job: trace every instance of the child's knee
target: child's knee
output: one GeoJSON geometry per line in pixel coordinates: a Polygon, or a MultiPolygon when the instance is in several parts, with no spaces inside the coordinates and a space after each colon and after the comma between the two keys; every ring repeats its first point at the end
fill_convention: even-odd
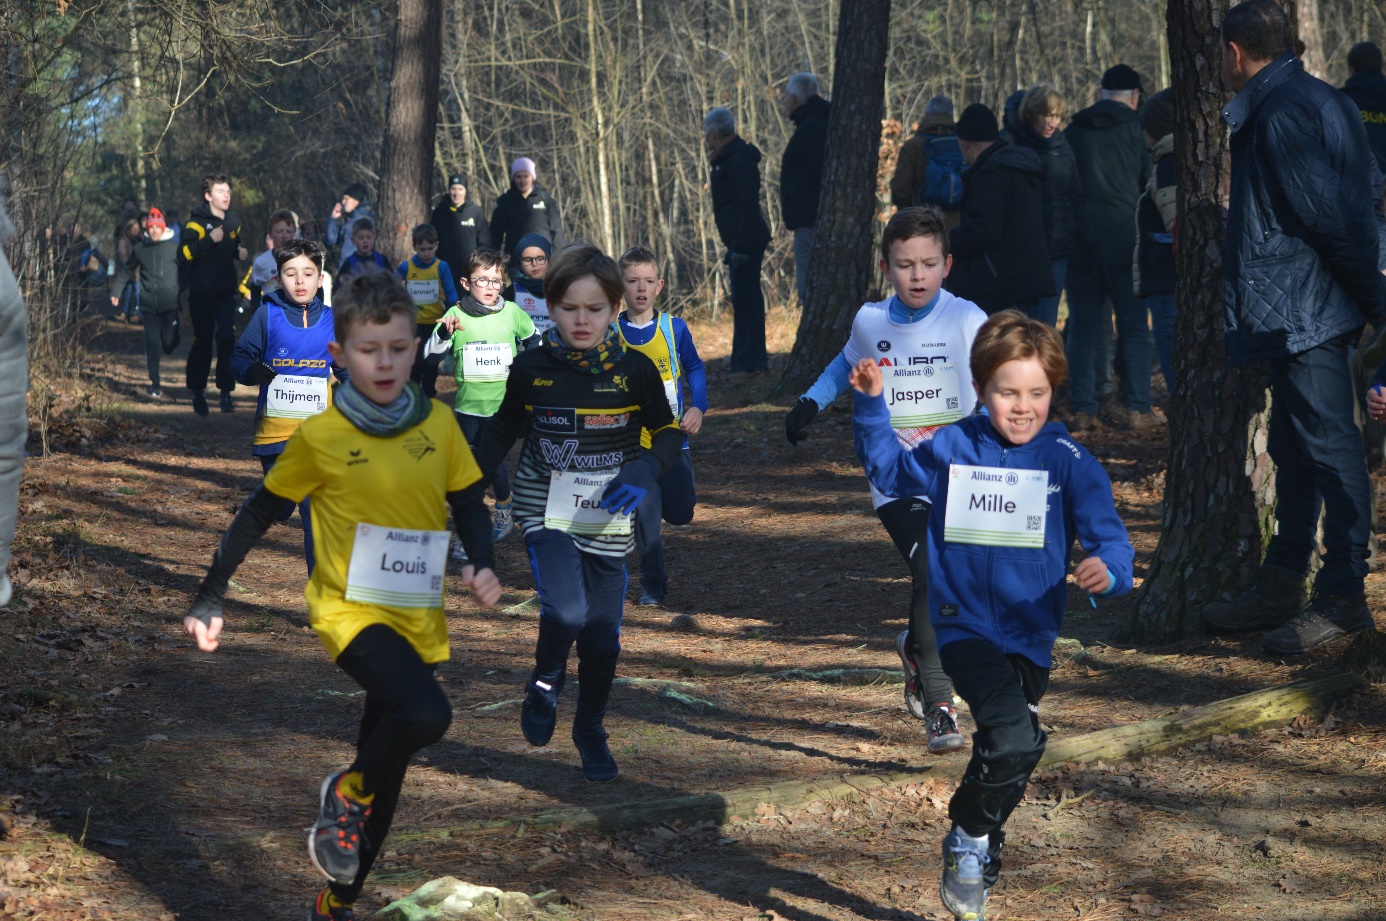
{"type": "Polygon", "coordinates": [[[452,717],[452,706],[439,688],[438,693],[428,695],[412,702],[399,713],[400,724],[409,734],[417,747],[424,747],[441,739],[449,728],[452,717]]]}

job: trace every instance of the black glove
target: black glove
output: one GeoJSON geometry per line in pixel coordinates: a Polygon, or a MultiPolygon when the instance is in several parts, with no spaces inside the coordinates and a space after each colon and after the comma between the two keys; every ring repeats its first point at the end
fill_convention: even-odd
{"type": "Polygon", "coordinates": [[[261,361],[251,366],[246,373],[247,383],[254,385],[265,385],[273,381],[278,375],[277,371],[265,362],[261,361]]]}
{"type": "Polygon", "coordinates": [[[816,401],[806,396],[801,398],[785,417],[786,438],[791,445],[796,445],[807,438],[807,428],[813,421],[820,411],[816,401]]]}
{"type": "Polygon", "coordinates": [[[728,251],[725,258],[726,264],[733,269],[738,269],[747,265],[750,260],[750,256],[746,254],[728,251]]]}

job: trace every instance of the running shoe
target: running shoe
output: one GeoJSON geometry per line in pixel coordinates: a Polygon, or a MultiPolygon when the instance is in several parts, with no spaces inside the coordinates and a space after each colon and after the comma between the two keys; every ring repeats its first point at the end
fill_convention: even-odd
{"type": "Polygon", "coordinates": [[[541,747],[547,745],[554,733],[556,722],[556,706],[563,684],[562,679],[554,686],[533,678],[526,688],[526,695],[522,705],[521,726],[524,737],[532,746],[541,747]]]}
{"type": "Polygon", "coordinates": [[[602,727],[594,730],[579,732],[576,728],[572,734],[572,739],[581,757],[583,777],[587,780],[594,783],[604,783],[616,780],[619,772],[618,767],[610,752],[607,742],[608,735],[602,727]]]}
{"type": "Polygon", "coordinates": [[[502,541],[512,533],[514,527],[511,500],[503,503],[497,502],[492,513],[493,529],[492,538],[494,544],[502,541]]]}
{"type": "Polygon", "coordinates": [[[200,416],[205,417],[209,415],[209,409],[204,391],[193,391],[192,396],[192,405],[195,413],[200,416]]]}
{"type": "Polygon", "coordinates": [[[663,602],[665,595],[664,590],[643,590],[636,603],[639,606],[660,606],[663,602]]]}
{"type": "Polygon", "coordinates": [[[320,814],[308,835],[308,851],[314,866],[330,881],[345,885],[353,882],[360,867],[360,850],[365,834],[365,824],[370,815],[371,806],[349,797],[339,789],[340,780],[346,772],[340,771],[325,778],[320,789],[320,814]]]}
{"type": "Polygon", "coordinates": [[[325,889],[318,893],[308,914],[308,921],[354,921],[354,912],[351,906],[330,907],[328,903],[329,890],[325,889]]]}
{"type": "Polygon", "coordinates": [[[221,393],[219,404],[220,411],[224,413],[234,412],[236,408],[234,400],[228,390],[221,393]]]}
{"type": "Polygon", "coordinates": [[[950,702],[943,702],[929,708],[925,716],[925,724],[928,750],[932,753],[942,753],[965,747],[966,741],[958,727],[955,706],[950,702]]]}
{"type": "Polygon", "coordinates": [[[161,388],[157,386],[149,386],[146,391],[147,396],[153,399],[162,399],[163,395],[163,392],[161,388]]]}
{"type": "Polygon", "coordinates": [[[940,888],[942,902],[958,921],[984,921],[987,892],[984,879],[985,868],[989,859],[987,839],[970,839],[955,826],[943,840],[942,851],[944,868],[940,888]]]}
{"type": "Polygon", "coordinates": [[[908,646],[909,630],[898,633],[895,641],[896,651],[901,661],[906,680],[903,693],[907,710],[915,719],[926,720],[928,708],[922,694],[919,668],[908,646]]]}
{"type": "Polygon", "coordinates": [[[452,560],[464,563],[469,562],[469,558],[462,542],[457,535],[452,535],[450,543],[450,553],[452,560]]]}

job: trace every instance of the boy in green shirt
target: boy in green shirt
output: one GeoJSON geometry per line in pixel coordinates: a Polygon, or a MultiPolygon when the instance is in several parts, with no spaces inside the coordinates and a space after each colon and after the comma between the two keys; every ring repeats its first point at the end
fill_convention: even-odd
{"type": "MultiPolygon", "coordinates": [[[[459,278],[463,290],[458,304],[447,311],[435,327],[427,348],[428,355],[453,352],[456,384],[455,417],[469,444],[478,444],[490,420],[499,409],[505,393],[509,369],[519,347],[526,349],[538,344],[539,336],[531,319],[514,302],[503,300],[505,257],[495,249],[478,249],[471,254],[459,278]]],[[[511,492],[506,468],[503,463],[497,468],[492,486],[496,499],[493,517],[493,542],[499,542],[513,531],[511,492]]],[[[467,560],[460,542],[454,539],[452,551],[454,559],[467,560]]]]}

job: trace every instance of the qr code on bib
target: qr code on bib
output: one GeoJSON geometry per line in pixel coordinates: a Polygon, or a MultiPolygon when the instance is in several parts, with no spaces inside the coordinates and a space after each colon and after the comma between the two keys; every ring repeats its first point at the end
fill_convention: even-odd
{"type": "Polygon", "coordinates": [[[946,399],[946,409],[957,409],[959,406],[959,398],[955,397],[950,397],[946,399]]]}
{"type": "Polygon", "coordinates": [[[1027,516],[1027,522],[1026,529],[1032,531],[1037,531],[1041,529],[1042,525],[1042,516],[1027,516]]]}
{"type": "Polygon", "coordinates": [[[441,576],[432,576],[430,582],[431,591],[441,591],[443,580],[441,576]]]}

